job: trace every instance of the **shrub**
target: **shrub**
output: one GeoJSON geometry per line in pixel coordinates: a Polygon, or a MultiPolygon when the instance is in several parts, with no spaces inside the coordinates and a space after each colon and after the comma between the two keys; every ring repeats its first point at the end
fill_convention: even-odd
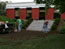
{"type": "Polygon", "coordinates": [[[28,28],[28,26],[32,21],[34,19],[30,18],[24,23],[23,23],[22,27],[24,30],[27,26],[28,28]]]}
{"type": "Polygon", "coordinates": [[[56,28],[56,24],[53,24],[52,29],[53,30],[57,29],[56,28]]]}
{"type": "Polygon", "coordinates": [[[64,26],[58,31],[63,34],[65,33],[65,23],[64,26]]]}
{"type": "Polygon", "coordinates": [[[3,16],[0,16],[0,21],[4,21],[3,22],[7,21],[12,24],[15,25],[15,19],[7,18],[3,16]]]}
{"type": "MultiPolygon", "coordinates": [[[[11,25],[12,23],[17,29],[18,24],[14,23],[16,22],[16,19],[7,18],[3,16],[0,16],[0,21],[5,21],[3,22],[8,21],[11,25]],[[16,25],[17,26],[15,26],[15,25],[16,25]]],[[[25,20],[25,24],[23,20],[21,21],[23,21],[22,26],[22,27],[24,30],[27,26],[28,28],[28,26],[32,21],[34,19],[30,18],[26,21],[25,20]]]]}
{"type": "Polygon", "coordinates": [[[54,21],[54,23],[52,27],[52,30],[56,30],[58,25],[60,21],[60,18],[56,18],[54,21]]]}
{"type": "Polygon", "coordinates": [[[32,21],[33,19],[31,17],[29,20],[28,18],[27,24],[29,25],[32,21]]]}
{"type": "Polygon", "coordinates": [[[54,20],[56,25],[58,25],[60,21],[60,18],[57,18],[54,20]]]}

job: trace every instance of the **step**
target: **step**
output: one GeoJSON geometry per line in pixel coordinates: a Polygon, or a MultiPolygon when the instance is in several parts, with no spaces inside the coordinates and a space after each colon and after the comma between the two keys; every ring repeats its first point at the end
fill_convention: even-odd
{"type": "Polygon", "coordinates": [[[48,24],[48,31],[50,31],[51,27],[52,26],[54,21],[48,20],[33,20],[33,22],[28,26],[26,30],[37,31],[44,31],[43,28],[44,22],[46,21],[50,22],[48,24]]]}

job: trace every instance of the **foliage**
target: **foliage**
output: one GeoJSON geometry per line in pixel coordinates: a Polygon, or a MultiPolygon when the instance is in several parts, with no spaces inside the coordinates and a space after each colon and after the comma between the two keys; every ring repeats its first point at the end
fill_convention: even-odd
{"type": "Polygon", "coordinates": [[[58,31],[63,34],[65,33],[65,23],[64,26],[58,31]]]}
{"type": "Polygon", "coordinates": [[[15,19],[7,18],[3,16],[0,16],[0,21],[4,21],[3,22],[7,21],[12,24],[15,24],[15,19]]]}
{"type": "Polygon", "coordinates": [[[60,18],[56,18],[54,21],[54,23],[52,27],[52,30],[56,30],[60,21],[60,18]]]}
{"type": "Polygon", "coordinates": [[[58,25],[60,21],[60,18],[57,18],[53,21],[55,21],[56,25],[58,25]]]}
{"type": "Polygon", "coordinates": [[[55,0],[46,0],[46,9],[50,8],[50,5],[53,5],[55,0]]]}
{"type": "Polygon", "coordinates": [[[46,6],[45,9],[46,7],[46,11],[50,6],[52,3],[53,5],[55,0],[43,0],[45,1],[41,0],[35,0],[37,4],[38,2],[38,4],[43,3],[44,4],[45,2],[46,6]]]}
{"type": "Polygon", "coordinates": [[[37,4],[44,3],[44,1],[42,0],[33,0],[36,1],[37,4]]]}
{"type": "Polygon", "coordinates": [[[0,15],[2,16],[6,16],[6,9],[5,11],[6,7],[6,2],[0,2],[0,15]]]}
{"type": "Polygon", "coordinates": [[[54,4],[58,7],[59,10],[60,8],[60,12],[63,13],[65,12],[65,0],[55,0],[54,4]]]}
{"type": "MultiPolygon", "coordinates": [[[[17,19],[16,21],[16,19],[7,18],[3,16],[0,16],[0,21],[4,21],[3,22],[7,21],[11,24],[13,24],[16,28],[18,28],[18,24],[16,24],[17,19]],[[16,25],[17,26],[15,26],[15,25],[16,25]]],[[[23,24],[22,22],[22,27],[24,30],[27,26],[28,28],[28,26],[32,21],[34,19],[31,18],[26,21],[22,20],[23,24]]]]}
{"type": "MultiPolygon", "coordinates": [[[[55,5],[55,9],[59,9],[60,11],[60,13],[64,13],[65,11],[65,0],[45,0],[46,2],[46,7],[44,8],[48,9],[52,3],[52,5],[55,5]]],[[[37,4],[43,3],[41,0],[34,0],[37,2],[35,3],[39,3],[37,4]]]]}
{"type": "MultiPolygon", "coordinates": [[[[27,21],[25,21],[25,23],[23,23],[23,26],[22,25],[23,29],[24,29],[29,26],[30,23],[32,22],[33,19],[32,18],[29,18],[27,21]]],[[[24,22],[24,21],[23,22],[24,22]]]]}

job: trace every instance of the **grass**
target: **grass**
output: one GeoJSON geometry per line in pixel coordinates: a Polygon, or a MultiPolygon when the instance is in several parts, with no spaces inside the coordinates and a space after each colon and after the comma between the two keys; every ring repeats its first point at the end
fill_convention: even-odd
{"type": "Polygon", "coordinates": [[[65,49],[65,34],[60,34],[56,35],[49,35],[46,37],[36,37],[38,38],[35,37],[31,39],[25,40],[10,40],[6,38],[0,37],[0,49],[65,49]]]}

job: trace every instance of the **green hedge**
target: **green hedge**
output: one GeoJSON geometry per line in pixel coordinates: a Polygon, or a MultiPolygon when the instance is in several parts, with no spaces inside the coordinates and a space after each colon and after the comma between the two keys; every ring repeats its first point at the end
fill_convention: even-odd
{"type": "Polygon", "coordinates": [[[62,34],[65,34],[65,23],[64,26],[58,31],[62,34]]]}
{"type": "Polygon", "coordinates": [[[0,21],[4,21],[2,22],[8,21],[10,23],[8,24],[13,24],[15,27],[15,19],[7,18],[4,16],[0,16],[0,21]]]}
{"type": "MultiPolygon", "coordinates": [[[[17,29],[18,24],[16,24],[16,19],[7,18],[3,16],[0,16],[0,21],[4,21],[3,22],[7,21],[15,26],[15,24],[17,29]]],[[[23,20],[22,29],[25,29],[27,26],[28,28],[28,26],[32,21],[34,19],[30,18],[24,23],[23,19],[22,22],[23,20]]]]}
{"type": "Polygon", "coordinates": [[[33,20],[34,19],[30,18],[24,23],[23,24],[22,28],[24,29],[28,27],[29,25],[33,20]]]}
{"type": "Polygon", "coordinates": [[[52,27],[52,30],[56,30],[60,21],[60,18],[56,18],[55,20],[54,18],[54,23],[52,27]]]}
{"type": "Polygon", "coordinates": [[[15,19],[7,18],[3,16],[0,16],[0,21],[5,21],[3,22],[8,21],[10,22],[8,23],[15,23],[15,19]]]}

